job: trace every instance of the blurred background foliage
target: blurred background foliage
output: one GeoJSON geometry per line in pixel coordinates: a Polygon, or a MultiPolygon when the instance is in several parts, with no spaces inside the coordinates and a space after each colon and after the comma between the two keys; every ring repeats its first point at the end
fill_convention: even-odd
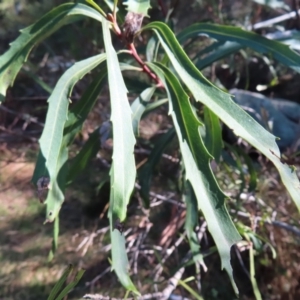
{"type": "MultiPolygon", "coordinates": [[[[77,269],[83,268],[87,271],[68,299],[78,299],[85,293],[98,292],[104,295],[123,297],[124,292],[110,268],[108,258],[108,223],[106,219],[106,210],[109,197],[108,168],[111,161],[111,140],[102,148],[79,179],[68,189],[66,201],[61,210],[61,228],[59,249],[53,261],[48,264],[47,257],[51,244],[52,227],[47,225],[42,226],[44,211],[30,182],[38,149],[37,141],[41,133],[47,107],[47,97],[61,75],[73,62],[103,51],[101,29],[91,20],[83,20],[77,23],[66,26],[35,48],[16,80],[0,110],[0,266],[0,299],[45,299],[68,263],[73,263],[77,269]]],[[[274,168],[266,159],[242,141],[231,136],[223,129],[224,147],[219,163],[212,166],[222,188],[231,198],[228,208],[245,241],[233,247],[232,256],[233,268],[242,299],[255,299],[250,277],[251,251],[254,251],[256,276],[259,289],[264,299],[300,299],[299,215],[284,189],[274,168]],[[273,246],[277,255],[274,259],[273,246]]],[[[152,179],[150,223],[145,219],[139,192],[135,193],[129,208],[129,215],[125,231],[128,240],[129,256],[134,272],[133,277],[142,293],[151,291],[154,277],[160,288],[175,271],[183,252],[187,253],[188,243],[183,230],[184,210],[181,206],[181,168],[177,142],[173,139],[165,149],[162,158],[155,166],[152,179]],[[138,240],[144,252],[136,259],[134,241],[138,240]],[[163,260],[163,268],[158,267],[163,260]]],[[[283,98],[299,103],[300,95],[299,75],[275,63],[271,59],[248,50],[242,50],[204,69],[203,73],[214,83],[225,89],[237,88],[255,92],[259,91],[266,96],[283,98]]],[[[163,1],[163,5],[175,7],[169,18],[169,23],[176,33],[196,22],[210,22],[244,27],[282,15],[299,7],[299,1],[268,1],[267,6],[255,1],[222,0],[218,1],[195,0],[190,1],[163,1]]],[[[46,12],[65,1],[1,0],[0,5],[0,54],[4,52],[18,35],[18,31],[34,22],[46,12]]],[[[202,236],[201,246],[208,272],[201,272],[201,285],[198,277],[188,282],[194,291],[201,290],[204,299],[234,299],[228,278],[220,269],[220,262],[204,220],[200,214],[201,226],[195,231],[202,236]]],[[[140,133],[136,150],[137,166],[142,165],[161,136],[171,128],[171,122],[167,114],[168,108],[163,105],[141,120],[140,133]]],[[[86,122],[71,151],[73,157],[96,127],[109,120],[110,112],[107,90],[100,95],[98,103],[86,122]]],[[[257,29],[258,33],[265,34],[274,31],[300,30],[299,16],[283,22],[269,29],[257,29]]],[[[143,88],[143,81],[126,72],[126,81],[132,101],[143,88]]],[[[185,46],[191,58],[210,43],[207,38],[201,37],[198,43],[185,46]]],[[[289,147],[283,150],[289,162],[299,168],[298,147],[289,147]]],[[[88,75],[75,87],[72,97],[73,102],[80,97],[92,75],[88,75]]],[[[157,1],[152,1],[151,20],[164,20],[163,10],[157,1]]],[[[183,284],[176,289],[175,294],[194,299],[183,284]]],[[[146,33],[136,41],[140,50],[144,51],[148,37],[146,33]]],[[[195,276],[194,266],[187,266],[183,280],[195,276]]],[[[104,1],[98,1],[101,7],[105,5],[104,1]]],[[[204,118],[204,111],[199,117],[204,118]]]]}

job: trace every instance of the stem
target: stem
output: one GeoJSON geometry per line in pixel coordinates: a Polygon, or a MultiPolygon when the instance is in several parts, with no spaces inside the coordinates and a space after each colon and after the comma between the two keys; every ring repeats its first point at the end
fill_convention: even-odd
{"type": "MultiPolygon", "coordinates": [[[[158,88],[164,88],[164,86],[162,82],[155,73],[153,73],[150,69],[139,56],[133,43],[127,43],[127,47],[129,50],[129,52],[135,59],[142,68],[143,72],[145,72],[152,79],[156,82],[158,88]]],[[[123,37],[123,33],[117,23],[117,21],[116,17],[111,14],[107,14],[106,19],[112,23],[113,30],[121,41],[126,41],[123,37]]],[[[91,0],[85,0],[88,1],[93,1],[91,0]]]]}
{"type": "Polygon", "coordinates": [[[167,15],[167,10],[162,0],[158,0],[158,3],[161,9],[163,16],[166,17],[167,15]]]}
{"type": "Polygon", "coordinates": [[[158,78],[156,74],[151,71],[150,69],[143,61],[139,56],[133,43],[129,44],[128,45],[128,49],[129,49],[131,54],[140,65],[145,73],[157,83],[157,87],[159,88],[163,88],[164,86],[160,79],[158,78]]]}

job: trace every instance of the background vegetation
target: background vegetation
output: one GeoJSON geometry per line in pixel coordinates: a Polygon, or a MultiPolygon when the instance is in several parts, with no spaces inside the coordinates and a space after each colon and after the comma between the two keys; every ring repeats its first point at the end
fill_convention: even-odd
{"type": "MultiPolygon", "coordinates": [[[[47,263],[47,257],[52,246],[52,226],[48,224],[41,226],[44,219],[44,206],[40,204],[35,189],[30,183],[38,151],[38,140],[41,134],[47,109],[47,100],[59,77],[75,62],[103,51],[103,39],[101,29],[94,21],[87,19],[64,27],[34,49],[0,108],[1,142],[0,240],[1,248],[0,299],[46,299],[54,285],[69,263],[87,271],[68,299],[78,299],[88,292],[123,298],[125,292],[114,273],[110,272],[109,252],[110,247],[107,211],[109,196],[109,180],[108,173],[111,162],[112,142],[109,133],[110,106],[108,91],[105,87],[69,152],[72,159],[100,124],[107,136],[100,150],[76,180],[67,188],[65,204],[61,208],[59,246],[52,261],[47,263]]],[[[181,158],[166,105],[161,105],[142,119],[139,128],[139,137],[135,150],[138,171],[146,173],[153,172],[149,201],[151,210],[145,210],[139,181],[128,209],[128,217],[124,229],[133,281],[143,295],[166,289],[168,279],[181,270],[182,274],[173,293],[192,299],[235,299],[228,277],[220,269],[220,260],[203,216],[199,215],[200,221],[194,232],[189,232],[185,219],[186,209],[182,201],[182,171],[181,158]],[[189,238],[193,234],[197,234],[205,261],[199,273],[200,265],[188,264],[189,238]],[[153,168],[145,163],[155,159],[152,149],[157,149],[156,155],[162,155],[153,168]]],[[[223,130],[225,147],[218,163],[213,165],[214,172],[222,189],[231,197],[227,204],[232,217],[244,240],[232,248],[232,263],[236,282],[242,299],[258,299],[259,290],[265,299],[296,299],[300,296],[299,249],[299,215],[281,183],[277,172],[269,161],[245,142],[232,137],[223,130]],[[254,267],[257,287],[253,285],[253,271],[254,267]]],[[[280,97],[295,101],[299,100],[299,74],[279,64],[267,55],[263,55],[248,49],[243,49],[203,68],[204,75],[219,87],[229,89],[235,87],[256,92],[258,86],[264,86],[263,94],[273,97],[280,97]]],[[[185,1],[152,2],[151,21],[167,19],[176,34],[195,22],[207,22],[246,27],[282,14],[297,7],[297,3],[270,2],[265,6],[252,1],[229,1],[194,1],[188,6],[185,1]],[[173,12],[167,16],[167,7],[174,7],[173,12]]],[[[0,3],[1,13],[1,54],[8,49],[8,44],[18,36],[18,30],[27,26],[55,6],[66,1],[4,1],[0,3]]],[[[147,86],[147,76],[138,78],[134,72],[127,70],[124,76],[131,104],[147,86]]],[[[205,36],[184,46],[190,57],[200,57],[201,51],[211,43],[205,36]]],[[[274,26],[272,30],[256,29],[261,35],[278,28],[284,32],[290,29],[298,30],[300,25],[297,17],[274,26]]],[[[71,99],[76,103],[93,77],[90,73],[74,87],[71,99]]],[[[299,166],[297,147],[284,149],[289,165],[299,166]]],[[[143,54],[150,35],[147,31],[135,40],[139,51],[143,54]]],[[[206,121],[208,113],[199,106],[199,117],[206,121]]],[[[122,43],[116,39],[114,45],[116,49],[123,49],[122,43]]],[[[194,197],[187,188],[186,197],[194,197]]],[[[297,45],[298,37],[295,33],[293,42],[297,45]]],[[[106,5],[100,1],[101,8],[106,5]]]]}

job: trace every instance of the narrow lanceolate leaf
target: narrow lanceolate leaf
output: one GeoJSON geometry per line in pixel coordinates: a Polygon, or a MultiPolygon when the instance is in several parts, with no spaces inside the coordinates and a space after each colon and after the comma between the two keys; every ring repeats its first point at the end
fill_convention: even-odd
{"type": "Polygon", "coordinates": [[[159,65],[160,69],[156,65],[149,64],[155,72],[164,83],[167,90],[170,103],[170,110],[178,138],[186,172],[186,178],[192,186],[198,202],[198,209],[201,209],[207,222],[209,230],[214,239],[221,257],[222,266],[227,272],[229,276],[236,293],[239,293],[233,279],[232,269],[230,263],[230,250],[232,245],[241,239],[225,207],[224,203],[226,196],[221,190],[217,183],[210,167],[211,155],[207,152],[199,132],[199,126],[202,125],[194,114],[187,95],[184,91],[178,80],[170,70],[162,65],[159,65]]]}
{"type": "Polygon", "coordinates": [[[240,136],[261,152],[274,163],[280,174],[282,181],[300,211],[300,186],[299,181],[292,167],[281,162],[279,149],[275,141],[275,137],[267,131],[244,111],[243,109],[233,102],[229,94],[223,92],[209,82],[193,64],[185,53],[172,32],[166,24],[158,22],[148,24],[145,28],[154,29],[162,45],[178,75],[189,89],[197,101],[201,102],[217,115],[227,126],[233,130],[236,135],[240,136]]]}
{"type": "Polygon", "coordinates": [[[51,11],[34,24],[22,30],[21,29],[21,34],[11,45],[10,49],[0,57],[0,103],[5,98],[6,90],[13,82],[17,74],[26,60],[30,52],[35,45],[43,40],[64,25],[74,22],[85,16],[93,18],[101,22],[103,18],[98,12],[92,8],[83,4],[78,4],[68,3],[57,7],[51,11]]]}
{"type": "Polygon", "coordinates": [[[284,44],[277,41],[271,40],[267,38],[252,32],[244,30],[238,27],[221,25],[211,24],[198,23],[191,26],[182,31],[178,36],[178,40],[183,40],[197,36],[202,35],[206,35],[219,41],[229,42],[233,42],[230,47],[225,50],[229,51],[231,47],[235,52],[238,48],[238,45],[233,43],[238,43],[242,47],[248,47],[258,52],[268,54],[272,57],[280,62],[285,65],[300,73],[300,56],[288,46],[284,44]]]}
{"type": "Polygon", "coordinates": [[[147,161],[139,170],[138,175],[140,186],[141,186],[140,193],[146,207],[147,208],[149,208],[150,201],[149,200],[150,187],[154,169],[160,160],[164,150],[170,143],[173,139],[175,134],[173,127],[168,132],[161,136],[154,145],[154,146],[149,156],[147,161]]]}
{"type": "Polygon", "coordinates": [[[141,14],[145,16],[148,16],[148,11],[151,7],[150,4],[150,0],[128,0],[122,3],[127,6],[127,10],[130,12],[136,13],[137,14],[141,14]]]}
{"type": "Polygon", "coordinates": [[[222,139],[222,129],[220,124],[219,119],[215,114],[206,107],[204,107],[204,122],[206,130],[205,137],[205,143],[206,147],[211,155],[212,155],[217,162],[219,162],[219,160],[223,146],[222,139]]]}
{"type": "Polygon", "coordinates": [[[74,288],[78,283],[84,274],[85,272],[85,270],[79,270],[76,275],[74,279],[67,285],[55,299],[56,300],[60,300],[64,299],[64,298],[70,291],[74,289],[74,288]]]}
{"type": "Polygon", "coordinates": [[[69,265],[64,272],[61,277],[57,282],[54,287],[53,287],[47,300],[55,300],[57,295],[61,289],[63,285],[66,281],[68,277],[71,273],[73,269],[73,266],[71,265],[69,265]]]}
{"type": "Polygon", "coordinates": [[[68,174],[66,182],[67,185],[71,184],[76,178],[79,175],[85,170],[91,160],[91,159],[95,157],[99,150],[101,145],[100,140],[99,128],[97,128],[90,136],[89,138],[80,151],[72,160],[69,167],[68,174]]]}
{"type": "Polygon", "coordinates": [[[100,74],[94,74],[94,80],[88,86],[78,102],[70,108],[64,130],[63,145],[69,146],[73,141],[75,137],[82,128],[83,124],[87,117],[90,112],[93,108],[104,85],[106,84],[107,80],[106,55],[105,52],[99,56],[99,62],[98,69],[100,69],[100,74]]]}
{"type": "Polygon", "coordinates": [[[193,261],[203,263],[203,257],[201,253],[200,252],[200,248],[199,241],[197,235],[194,230],[198,224],[199,217],[198,214],[198,206],[196,197],[191,185],[187,180],[186,184],[185,193],[184,197],[186,205],[186,213],[185,228],[189,242],[191,251],[193,256],[193,261]]]}
{"type": "Polygon", "coordinates": [[[139,123],[142,116],[156,88],[154,87],[150,87],[143,91],[134,101],[131,105],[132,115],[132,124],[134,133],[137,137],[139,134],[139,123]]]}
{"type": "Polygon", "coordinates": [[[70,96],[74,85],[78,81],[87,73],[93,69],[103,61],[103,55],[101,54],[74,64],[70,69],[68,69],[60,79],[55,87],[52,94],[48,100],[49,104],[45,125],[40,141],[40,149],[42,160],[45,164],[50,180],[49,192],[46,200],[47,208],[47,221],[53,221],[58,213],[64,198],[63,192],[64,186],[58,179],[63,179],[62,175],[63,173],[61,169],[68,157],[67,149],[65,145],[63,145],[63,133],[67,117],[70,96]]]}
{"type": "MultiPolygon", "coordinates": [[[[98,75],[96,74],[94,79],[82,95],[80,100],[74,105],[72,105],[69,111],[63,134],[63,139],[62,143],[63,147],[68,147],[73,141],[76,135],[80,131],[85,120],[87,116],[94,106],[99,95],[101,90],[106,82],[107,73],[106,64],[103,63],[98,66],[102,72],[98,75]]],[[[45,160],[40,151],[39,153],[32,179],[33,184],[37,184],[36,183],[40,177],[44,176],[49,176],[45,164],[45,160]]],[[[99,62],[106,60],[106,55],[102,53],[102,58],[99,58],[99,62]]],[[[75,174],[73,173],[69,175],[73,180],[75,174]]],[[[70,172],[73,170],[69,170],[69,174],[70,172]]]]}
{"type": "Polygon", "coordinates": [[[119,223],[125,220],[127,212],[127,208],[134,185],[136,174],[136,169],[133,151],[134,153],[135,138],[133,133],[131,116],[132,112],[127,97],[127,90],[122,77],[117,55],[112,45],[111,37],[108,22],[104,21],[102,26],[103,30],[104,43],[107,56],[107,63],[109,87],[111,104],[111,121],[113,125],[113,149],[111,173],[111,181],[110,204],[109,213],[112,249],[112,266],[116,273],[120,281],[127,290],[137,291],[131,280],[128,273],[129,264],[125,246],[125,238],[116,228],[119,223]]]}

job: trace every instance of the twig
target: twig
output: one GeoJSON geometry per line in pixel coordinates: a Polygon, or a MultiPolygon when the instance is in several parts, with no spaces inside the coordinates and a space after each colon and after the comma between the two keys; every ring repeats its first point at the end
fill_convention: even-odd
{"type": "MultiPolygon", "coordinates": [[[[178,247],[182,242],[185,239],[186,233],[183,233],[179,238],[174,244],[171,248],[167,249],[165,254],[161,261],[160,262],[155,268],[153,272],[155,274],[154,278],[154,282],[156,282],[158,279],[163,270],[163,265],[166,261],[173,253],[178,247]]],[[[154,286],[157,290],[157,284],[156,284],[154,286]]]]}
{"type": "MultiPolygon", "coordinates": [[[[274,221],[276,220],[271,221],[258,216],[256,216],[255,219],[260,222],[261,221],[267,224],[268,224],[279,227],[286,230],[291,232],[300,237],[300,229],[297,227],[286,223],[281,221],[274,221]]],[[[250,214],[239,211],[231,210],[231,212],[236,213],[238,216],[245,217],[249,218],[249,215],[250,214]]]]}
{"type": "Polygon", "coordinates": [[[37,138],[31,137],[24,135],[24,131],[22,134],[21,132],[19,133],[12,130],[6,129],[5,127],[1,126],[0,125],[0,130],[4,131],[5,132],[9,133],[9,135],[13,135],[21,137],[24,139],[27,139],[31,141],[32,142],[36,143],[38,141],[37,138]]]}
{"type": "MultiPolygon", "coordinates": [[[[125,298],[112,298],[108,296],[104,296],[99,294],[87,294],[83,296],[83,299],[101,300],[122,300],[125,298]]],[[[127,298],[127,300],[140,300],[157,299],[161,299],[161,296],[164,295],[160,292],[156,293],[148,294],[146,294],[140,297],[131,298],[127,298]]]]}
{"type": "MultiPolygon", "coordinates": [[[[150,207],[158,206],[159,205],[163,202],[168,202],[180,207],[184,208],[186,207],[184,203],[178,201],[173,199],[169,199],[174,196],[176,195],[173,193],[171,193],[167,196],[162,195],[152,192],[151,192],[149,193],[151,197],[161,200],[161,202],[155,202],[150,204],[150,207]]],[[[141,188],[141,186],[137,183],[135,183],[135,188],[138,190],[142,189],[141,188]]]]}
{"type": "Polygon", "coordinates": [[[182,267],[169,279],[168,284],[168,286],[164,289],[162,293],[164,295],[159,299],[164,300],[170,299],[169,298],[171,294],[177,286],[179,281],[179,279],[180,281],[185,270],[185,269],[186,268],[182,267]]]}
{"type": "Polygon", "coordinates": [[[0,109],[8,113],[19,117],[27,123],[34,123],[42,127],[44,127],[44,124],[38,121],[37,122],[37,118],[25,113],[19,113],[4,106],[0,106],[0,109]]]}
{"type": "MultiPolygon", "coordinates": [[[[86,284],[84,285],[93,287],[98,280],[100,279],[111,270],[111,266],[108,267],[101,273],[95,277],[92,281],[88,282],[86,282],[86,284]]],[[[92,299],[94,298],[89,298],[92,299]]]]}
{"type": "Polygon", "coordinates": [[[241,256],[239,249],[236,245],[234,245],[234,249],[236,253],[236,255],[241,266],[244,272],[249,279],[250,279],[250,275],[249,272],[246,267],[241,256]]]}
{"type": "MultiPolygon", "coordinates": [[[[128,300],[143,300],[154,299],[165,300],[169,299],[172,293],[177,286],[179,281],[181,279],[185,269],[186,268],[182,267],[168,280],[168,284],[166,288],[161,292],[157,292],[149,294],[146,294],[139,297],[129,298],[126,299],[128,300]]],[[[101,300],[123,300],[120,298],[112,298],[108,296],[104,296],[99,294],[87,294],[83,296],[84,299],[101,300]]],[[[191,256],[188,252],[184,258],[183,257],[182,264],[183,264],[187,262],[191,256]]]]}
{"type": "Polygon", "coordinates": [[[296,17],[300,12],[300,10],[296,10],[298,11],[293,11],[283,15],[270,19],[269,20],[260,22],[248,27],[247,29],[250,30],[252,29],[255,30],[262,28],[269,27],[277,23],[279,23],[296,17]]]}
{"type": "Polygon", "coordinates": [[[128,48],[130,52],[130,53],[138,63],[143,69],[144,72],[152,79],[157,83],[157,87],[160,88],[164,88],[164,86],[163,84],[156,74],[152,72],[148,66],[145,63],[139,56],[133,43],[129,43],[131,44],[128,44],[128,48]]]}

